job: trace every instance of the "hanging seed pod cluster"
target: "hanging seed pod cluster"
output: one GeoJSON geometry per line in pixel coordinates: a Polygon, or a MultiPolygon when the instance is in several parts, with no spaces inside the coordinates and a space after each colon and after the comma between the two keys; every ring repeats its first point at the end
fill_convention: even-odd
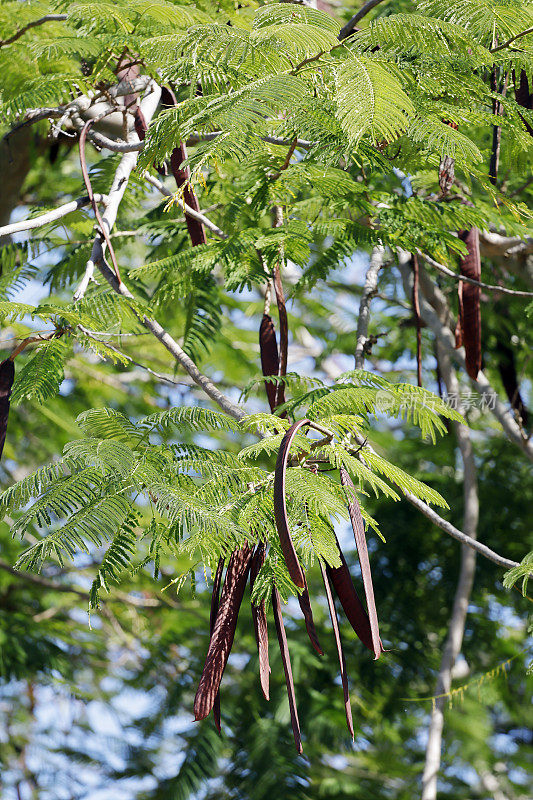
{"type": "MultiPolygon", "coordinates": [[[[346,666],[334,598],[336,594],[348,621],[359,638],[377,660],[383,651],[378,622],[363,520],[353,484],[346,470],[341,466],[340,479],[346,495],[348,509],[360,562],[367,608],[358,597],[345,557],[336,538],[336,544],[340,566],[332,567],[320,561],[320,567],[338,655],[347,724],[352,739],[354,735],[346,666]]],[[[266,556],[266,543],[260,540],[254,548],[248,544],[235,550],[229,559],[220,600],[219,596],[224,560],[220,560],[214,578],[211,611],[211,636],[204,667],[194,702],[195,720],[205,719],[213,709],[216,727],[220,730],[220,708],[218,704],[220,685],[234,639],[239,611],[249,575],[251,591],[266,556]]],[[[297,432],[305,426],[312,428],[314,424],[307,418],[294,423],[285,433],[278,452],[274,478],[274,516],[281,549],[290,578],[300,591],[298,599],[311,645],[319,655],[324,655],[316,632],[305,572],[300,562],[291,536],[287,511],[286,476],[291,446],[297,432]]],[[[293,733],[298,752],[303,752],[289,648],[278,589],[273,587],[272,602],[275,625],[285,676],[293,733]]],[[[260,683],[265,699],[269,699],[269,665],[267,617],[264,600],[259,606],[252,605],[252,617],[258,651],[260,683]]]]}

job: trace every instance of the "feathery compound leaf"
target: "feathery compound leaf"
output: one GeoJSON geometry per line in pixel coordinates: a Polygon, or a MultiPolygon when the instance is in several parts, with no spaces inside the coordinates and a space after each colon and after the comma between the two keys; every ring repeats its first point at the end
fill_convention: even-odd
{"type": "Polygon", "coordinates": [[[198,406],[192,407],[181,406],[153,414],[139,421],[139,428],[157,430],[163,432],[171,426],[182,427],[194,430],[217,430],[234,431],[238,429],[238,423],[227,414],[198,406]]]}
{"type": "Polygon", "coordinates": [[[47,399],[56,395],[64,378],[64,364],[68,351],[68,346],[56,338],[39,346],[37,353],[20,369],[14,383],[11,401],[15,403],[20,403],[24,401],[34,401],[40,404],[47,399]]]}
{"type": "Polygon", "coordinates": [[[335,70],[335,79],[337,110],[337,116],[344,131],[352,144],[357,145],[365,134],[369,134],[374,143],[382,140],[393,141],[405,131],[415,112],[414,106],[397,79],[383,65],[372,59],[362,56],[352,56],[342,62],[335,70]]]}
{"type": "Polygon", "coordinates": [[[64,526],[50,533],[23,553],[17,563],[17,568],[23,566],[31,570],[39,570],[44,560],[50,557],[55,557],[62,565],[63,561],[63,550],[71,559],[77,551],[89,553],[88,541],[97,546],[101,546],[102,542],[111,539],[116,532],[123,524],[126,518],[131,511],[131,503],[127,498],[121,495],[110,495],[93,502],[71,517],[64,526]]]}
{"type": "Polygon", "coordinates": [[[136,551],[136,533],[135,528],[137,520],[137,515],[134,511],[124,522],[121,528],[117,531],[108,547],[100,565],[96,576],[91,586],[89,602],[90,608],[95,609],[99,607],[99,593],[102,589],[109,593],[109,581],[119,583],[120,575],[131,567],[132,558],[136,551]]]}

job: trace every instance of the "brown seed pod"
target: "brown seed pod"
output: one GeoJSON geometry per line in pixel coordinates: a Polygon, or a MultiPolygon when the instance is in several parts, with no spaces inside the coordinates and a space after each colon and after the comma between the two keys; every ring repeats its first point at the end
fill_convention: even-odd
{"type": "Polygon", "coordinates": [[[463,346],[463,336],[462,332],[463,316],[463,282],[459,281],[457,290],[458,296],[458,313],[456,325],[455,330],[455,350],[463,346]]]}
{"type": "Polygon", "coordinates": [[[327,566],[327,574],[340,601],[347,618],[351,625],[354,631],[362,642],[368,649],[374,652],[374,648],[370,623],[368,615],[361,602],[354,587],[348,567],[341,549],[337,540],[337,544],[341,560],[341,567],[335,568],[327,566]]]}
{"type": "MultiPolygon", "coordinates": [[[[263,694],[266,700],[269,700],[269,676],[270,672],[268,646],[268,631],[265,604],[264,599],[259,606],[255,606],[252,602],[252,616],[254,627],[256,641],[258,650],[260,681],[263,694]]],[[[253,591],[254,584],[258,574],[265,561],[266,553],[266,548],[264,542],[259,542],[251,561],[250,570],[250,590],[253,591]]]]}
{"type": "MultiPolygon", "coordinates": [[[[529,80],[527,74],[524,70],[521,70],[518,81],[517,81],[515,72],[513,70],[513,75],[515,87],[515,99],[518,104],[524,108],[529,110],[533,110],[533,94],[530,90],[529,85],[529,80]]],[[[533,136],[533,128],[529,122],[525,118],[521,116],[521,118],[529,134],[533,136]]]]}
{"type": "Polygon", "coordinates": [[[14,364],[11,359],[6,359],[0,365],[0,459],[2,454],[6,437],[10,404],[10,397],[15,374],[14,364]]]}
{"type": "Polygon", "coordinates": [[[292,728],[297,751],[300,755],[303,751],[299,722],[297,710],[293,678],[290,657],[284,624],[281,609],[281,603],[279,593],[275,586],[272,593],[272,600],[275,623],[286,680],[292,728]]]}
{"type": "Polygon", "coordinates": [[[324,565],[320,560],[320,566],[326,594],[330,616],[335,638],[339,660],[344,699],[345,711],[348,729],[354,741],[354,734],[352,714],[349,693],[346,665],[339,628],[337,615],[329,581],[324,565]]]}
{"type": "MultiPolygon", "coordinates": [[[[224,563],[224,559],[222,556],[219,560],[213,583],[210,616],[210,635],[212,636],[219,608],[220,592],[224,563]]],[[[213,712],[215,724],[219,733],[221,732],[220,699],[220,692],[217,692],[213,707],[213,712]]]]}
{"type": "Polygon", "coordinates": [[[305,586],[302,593],[298,595],[299,605],[304,617],[307,632],[310,640],[313,647],[319,655],[323,655],[323,651],[320,645],[314,622],[309,594],[306,580],[304,575],[305,586]]]}
{"type": "Polygon", "coordinates": [[[295,550],[289,530],[285,494],[285,484],[287,461],[292,441],[297,432],[303,425],[308,424],[309,420],[305,419],[295,423],[288,429],[283,438],[279,450],[275,469],[274,486],[274,514],[281,547],[290,577],[298,588],[305,588],[305,578],[295,550]]]}
{"type": "MultiPolygon", "coordinates": [[[[466,367],[468,375],[475,381],[481,368],[481,326],[480,303],[480,287],[466,282],[462,286],[462,314],[460,313],[461,322],[462,340],[465,350],[466,367]]],[[[475,226],[469,230],[459,232],[460,239],[465,242],[468,252],[460,266],[461,274],[479,281],[481,277],[481,267],[479,241],[479,231],[475,226]]]]}
{"type": "MultiPolygon", "coordinates": [[[[277,376],[279,373],[279,355],[274,324],[271,317],[267,314],[263,314],[259,335],[261,366],[263,375],[268,376],[277,376]]],[[[270,408],[272,412],[276,409],[276,403],[277,387],[275,383],[265,381],[265,388],[270,408]]]]}
{"type": "MultiPolygon", "coordinates": [[[[183,198],[186,204],[196,211],[200,211],[200,207],[195,193],[190,184],[190,170],[182,165],[187,158],[186,148],[184,142],[180,142],[180,145],[172,151],[170,159],[170,167],[177,185],[179,189],[183,188],[183,198]]],[[[204,227],[202,223],[186,214],[185,215],[186,223],[192,245],[195,246],[206,244],[207,240],[204,227]]]]}
{"type": "Polygon", "coordinates": [[[422,363],[421,340],[421,319],[419,299],[419,265],[417,253],[413,253],[412,264],[413,262],[413,284],[412,301],[416,324],[417,346],[416,352],[417,368],[417,383],[420,388],[422,385],[422,363]]]}
{"type": "Polygon", "coordinates": [[[233,643],[239,611],[246,585],[252,552],[246,545],[235,550],[230,559],[227,570],[219,608],[211,637],[204,667],[194,702],[194,712],[196,720],[204,719],[212,710],[215,700],[233,643]]]}
{"type": "Polygon", "coordinates": [[[348,487],[350,499],[348,503],[348,508],[361,568],[370,625],[374,655],[376,661],[383,651],[379,631],[379,627],[370,566],[364,528],[364,523],[352,480],[345,468],[341,466],[340,471],[341,486],[348,487]]]}

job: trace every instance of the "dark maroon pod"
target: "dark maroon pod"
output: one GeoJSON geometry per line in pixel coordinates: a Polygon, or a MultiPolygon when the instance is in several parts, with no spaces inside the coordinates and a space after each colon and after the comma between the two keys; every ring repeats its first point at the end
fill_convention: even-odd
{"type": "Polygon", "coordinates": [[[324,564],[320,561],[320,566],[326,594],[327,601],[335,639],[339,661],[344,700],[346,718],[348,729],[354,741],[354,731],[347,675],[345,658],[341,641],[337,615],[329,581],[324,564]]]}
{"type": "Polygon", "coordinates": [[[194,702],[194,712],[196,720],[204,719],[212,710],[220,685],[234,639],[238,616],[246,585],[252,552],[246,544],[233,552],[228,565],[222,594],[208,650],[204,667],[194,702]]]}
{"type": "MultiPolygon", "coordinates": [[[[218,613],[220,597],[220,590],[224,565],[224,559],[222,556],[219,560],[213,583],[210,614],[210,635],[212,636],[216,620],[218,613]]],[[[220,697],[220,692],[217,692],[213,707],[213,712],[215,724],[219,733],[221,732],[220,697]]]]}
{"type": "MultiPolygon", "coordinates": [[[[179,146],[172,151],[170,158],[170,167],[178,188],[183,190],[183,199],[187,205],[196,211],[200,211],[200,207],[195,193],[190,184],[190,170],[182,165],[187,159],[186,148],[184,142],[180,142],[179,146]]],[[[192,245],[195,246],[206,244],[207,240],[203,224],[190,216],[185,211],[185,219],[192,245]]]]}
{"type": "Polygon", "coordinates": [[[344,556],[337,541],[341,562],[341,566],[337,568],[327,566],[327,574],[343,608],[344,612],[354,631],[365,646],[374,653],[371,627],[368,615],[357,594],[344,556]]]}
{"type": "MultiPolygon", "coordinates": [[[[279,372],[279,355],[274,324],[271,317],[264,313],[259,332],[260,353],[262,373],[266,376],[278,376],[279,372]]],[[[274,412],[276,406],[277,388],[276,383],[265,381],[265,388],[271,412],[274,412]]]]}
{"type": "Polygon", "coordinates": [[[340,472],[341,485],[348,489],[348,508],[361,568],[371,633],[372,643],[375,659],[379,658],[383,650],[379,632],[379,627],[370,566],[363,520],[352,480],[345,468],[341,467],[340,472]]]}
{"type": "Polygon", "coordinates": [[[275,586],[272,593],[272,600],[275,623],[285,675],[288,696],[291,721],[296,748],[300,755],[303,751],[299,720],[297,711],[295,693],[290,656],[282,614],[281,609],[281,603],[279,593],[275,586]]]}
{"type": "Polygon", "coordinates": [[[304,575],[305,586],[302,592],[298,594],[298,599],[300,607],[303,614],[307,632],[310,640],[313,647],[319,655],[323,655],[323,651],[320,645],[314,622],[309,594],[306,580],[304,575]]]}
{"type": "MultiPolygon", "coordinates": [[[[269,677],[270,671],[268,647],[268,629],[265,602],[264,600],[257,606],[251,604],[253,622],[256,641],[258,650],[260,681],[263,694],[266,700],[269,700],[269,677]]],[[[264,542],[259,542],[251,561],[250,570],[250,591],[253,591],[254,584],[258,574],[265,561],[266,553],[266,548],[264,542]]]]}
{"type": "Polygon", "coordinates": [[[13,360],[7,359],[0,364],[0,458],[1,458],[5,442],[7,430],[10,405],[10,399],[12,387],[14,381],[15,371],[13,360]]]}
{"type": "MultiPolygon", "coordinates": [[[[461,323],[462,341],[464,347],[467,373],[475,381],[481,368],[481,325],[480,302],[480,287],[469,283],[462,282],[462,313],[460,312],[461,323]]],[[[460,268],[461,274],[477,281],[481,279],[481,268],[479,238],[479,231],[475,226],[469,230],[459,232],[460,238],[466,245],[468,251],[461,263],[460,268]]]]}
{"type": "MultiPolygon", "coordinates": [[[[524,108],[529,110],[533,110],[533,94],[530,90],[529,85],[529,80],[525,70],[521,70],[518,81],[516,78],[516,73],[513,71],[515,87],[515,99],[518,104],[524,108]]],[[[533,128],[529,122],[521,115],[521,118],[529,134],[533,136],[533,128]]]]}
{"type": "Polygon", "coordinates": [[[288,429],[283,438],[279,450],[275,470],[273,495],[274,493],[274,514],[281,547],[290,577],[298,588],[305,588],[305,578],[295,550],[289,530],[285,494],[285,482],[287,463],[291,444],[296,433],[303,425],[308,424],[309,420],[305,419],[295,423],[288,429]]]}

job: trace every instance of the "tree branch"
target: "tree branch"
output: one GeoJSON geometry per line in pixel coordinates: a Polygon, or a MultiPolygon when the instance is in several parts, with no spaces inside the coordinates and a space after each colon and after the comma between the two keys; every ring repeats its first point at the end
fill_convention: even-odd
{"type": "MultiPolygon", "coordinates": [[[[55,209],[46,212],[36,217],[26,219],[0,227],[0,237],[29,230],[47,225],[73,212],[91,204],[90,198],[86,195],[75,200],[73,200],[55,209]]],[[[108,199],[106,195],[98,194],[94,194],[94,201],[105,204],[108,199]]]]}
{"type": "Polygon", "coordinates": [[[421,255],[428,264],[443,274],[457,281],[469,283],[491,291],[496,291],[504,294],[527,298],[533,297],[533,292],[515,290],[500,286],[488,284],[463,275],[459,275],[447,267],[437,262],[429,256],[418,250],[417,252],[421,255]]]}
{"type": "Polygon", "coordinates": [[[13,43],[25,34],[29,30],[33,28],[44,24],[48,22],[60,21],[64,21],[68,18],[66,14],[48,14],[27,24],[6,40],[0,40],[0,47],[2,47],[13,43]]]}
{"type": "Polygon", "coordinates": [[[341,41],[348,37],[352,33],[358,22],[384,0],[368,0],[361,8],[345,25],[340,31],[339,38],[341,41]]]}
{"type": "Polygon", "coordinates": [[[497,52],[508,47],[515,41],[529,34],[533,33],[533,26],[519,33],[512,37],[508,40],[500,45],[494,47],[490,49],[491,53],[497,52]]]}
{"type": "MultiPolygon", "coordinates": [[[[212,232],[221,239],[227,239],[228,235],[223,231],[203,213],[194,209],[184,201],[180,201],[180,205],[185,214],[201,223],[212,232]]],[[[174,197],[174,193],[167,188],[157,177],[150,175],[147,171],[143,175],[144,179],[160,192],[163,195],[170,198],[174,197]]]]}
{"type": "MultiPolygon", "coordinates": [[[[487,546],[481,543],[466,533],[458,529],[451,523],[440,516],[437,512],[424,502],[411,493],[406,491],[399,486],[395,484],[396,488],[405,498],[409,502],[434,524],[446,533],[461,543],[476,551],[492,562],[505,569],[509,569],[514,566],[518,566],[518,562],[506,558],[500,555],[487,546]]],[[[364,463],[364,449],[375,452],[363,436],[355,433],[354,438],[362,449],[356,456],[364,463]]]]}
{"type": "Polygon", "coordinates": [[[368,341],[368,329],[370,317],[370,303],[377,290],[378,278],[379,272],[383,266],[384,260],[385,248],[381,245],[377,245],[372,252],[369,266],[366,273],[365,281],[360,303],[357,330],[357,340],[355,354],[355,365],[357,369],[362,369],[364,365],[365,348],[368,341]]]}
{"type": "MultiPolygon", "coordinates": [[[[108,235],[116,221],[119,206],[125,192],[131,174],[138,160],[138,152],[130,152],[123,156],[116,171],[112,185],[109,192],[107,206],[102,218],[102,222],[106,226],[108,235]]],[[[95,265],[104,260],[105,244],[103,233],[99,231],[95,238],[89,259],[87,263],[85,273],[79,285],[74,294],[74,301],[80,300],[84,295],[93,277],[95,265]]],[[[161,89],[154,83],[151,91],[141,100],[141,105],[145,118],[150,121],[158,105],[161,89]]],[[[137,134],[133,132],[132,136],[138,141],[137,134]]]]}
{"type": "MultiPolygon", "coordinates": [[[[473,586],[476,560],[475,550],[463,545],[461,552],[461,561],[460,570],[447,637],[443,652],[435,689],[436,698],[434,702],[429,727],[424,770],[422,780],[422,791],[421,800],[437,800],[437,778],[440,767],[442,738],[446,697],[439,696],[448,694],[451,688],[452,670],[461,649],[469,600],[473,586]]],[[[472,539],[476,539],[479,514],[479,507],[477,473],[469,428],[454,421],[454,427],[463,464],[463,495],[464,501],[463,528],[472,539]]],[[[437,356],[448,394],[459,394],[459,383],[449,358],[441,346],[437,343],[437,356]]]]}
{"type": "MultiPolygon", "coordinates": [[[[444,351],[452,361],[458,363],[462,370],[466,371],[464,348],[455,349],[455,338],[448,325],[451,315],[446,301],[436,286],[431,285],[431,292],[432,296],[428,296],[427,283],[421,280],[422,295],[420,299],[421,315],[424,321],[433,332],[438,342],[442,344],[444,351]]],[[[519,446],[529,459],[533,461],[533,442],[527,439],[510,411],[501,400],[483,372],[479,371],[477,380],[469,379],[472,384],[487,401],[487,407],[499,422],[510,441],[519,446]]],[[[411,289],[412,276],[409,267],[410,254],[401,252],[399,259],[399,265],[407,297],[411,289]]]]}
{"type": "MultiPolygon", "coordinates": [[[[85,600],[90,600],[89,592],[75,586],[54,581],[44,578],[37,574],[18,570],[13,567],[2,559],[0,559],[0,569],[1,569],[26,582],[56,592],[74,594],[85,600]]],[[[108,602],[122,602],[135,607],[144,609],[149,608],[159,607],[163,604],[158,600],[154,598],[148,598],[144,599],[128,594],[121,592],[116,592],[116,598],[109,597],[108,602]]]]}

